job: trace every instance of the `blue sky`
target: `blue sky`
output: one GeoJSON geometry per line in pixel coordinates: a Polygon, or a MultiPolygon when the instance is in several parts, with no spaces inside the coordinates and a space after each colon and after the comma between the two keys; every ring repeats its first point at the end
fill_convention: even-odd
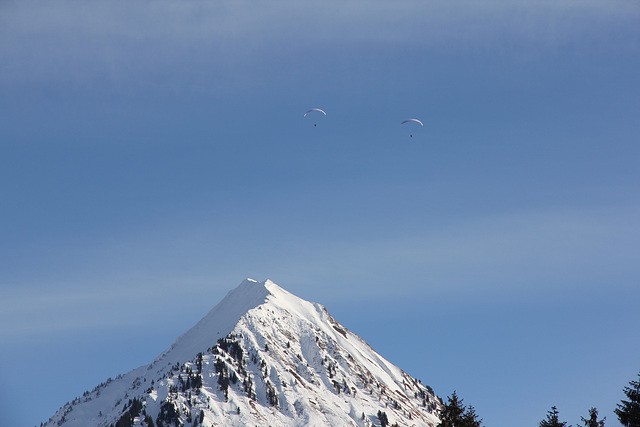
{"type": "Polygon", "coordinates": [[[38,425],[65,403],[108,378],[150,362],[246,277],[272,280],[298,296],[324,304],[340,322],[367,340],[377,351],[446,398],[454,389],[492,427],[536,425],[555,404],[563,419],[574,425],[595,405],[610,425],[618,425],[613,409],[640,368],[640,343],[635,326],[640,323],[640,145],[640,4],[636,1],[486,1],[397,1],[255,2],[187,1],[90,2],[64,1],[5,1],[0,6],[0,374],[0,409],[16,427],[38,425]],[[302,114],[314,106],[328,111],[316,126],[302,114]],[[408,130],[402,119],[420,118],[426,126],[408,130]]]}

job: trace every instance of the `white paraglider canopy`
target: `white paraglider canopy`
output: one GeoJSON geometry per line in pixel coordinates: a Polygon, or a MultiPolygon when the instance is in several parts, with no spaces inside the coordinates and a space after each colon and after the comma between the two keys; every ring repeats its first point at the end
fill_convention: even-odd
{"type": "Polygon", "coordinates": [[[410,122],[414,122],[420,124],[422,126],[424,126],[422,122],[420,120],[416,119],[408,119],[401,122],[401,124],[404,124],[410,122]]]}
{"type": "Polygon", "coordinates": [[[305,118],[309,113],[314,112],[319,112],[326,116],[327,115],[326,112],[321,109],[317,108],[313,108],[313,109],[308,110],[304,115],[305,118]]]}

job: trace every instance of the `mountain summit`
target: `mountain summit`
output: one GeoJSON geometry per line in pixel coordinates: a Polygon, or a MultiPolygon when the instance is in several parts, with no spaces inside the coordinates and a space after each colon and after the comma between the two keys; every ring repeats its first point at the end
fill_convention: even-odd
{"type": "Polygon", "coordinates": [[[363,340],[336,321],[322,305],[300,299],[269,280],[262,282],[247,279],[233,290],[200,321],[150,364],[109,380],[60,409],[44,426],[128,426],[382,426],[396,424],[400,426],[436,426],[439,421],[437,415],[443,404],[431,390],[379,355],[363,340]]]}

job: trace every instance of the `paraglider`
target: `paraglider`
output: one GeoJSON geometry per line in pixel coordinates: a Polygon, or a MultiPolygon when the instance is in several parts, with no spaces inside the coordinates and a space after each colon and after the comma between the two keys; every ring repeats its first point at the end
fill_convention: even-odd
{"type": "MultiPolygon", "coordinates": [[[[305,117],[309,114],[313,112],[317,112],[321,113],[325,116],[327,115],[326,112],[321,109],[317,108],[314,108],[309,110],[304,114],[304,118],[305,117]]],[[[314,123],[314,127],[318,126],[316,125],[318,124],[314,123]]]]}
{"type": "MultiPolygon", "coordinates": [[[[416,119],[409,119],[402,121],[401,124],[402,125],[406,123],[414,122],[419,124],[420,126],[424,126],[422,122],[420,120],[416,119]]],[[[410,138],[411,137],[414,135],[410,134],[410,138]]]]}

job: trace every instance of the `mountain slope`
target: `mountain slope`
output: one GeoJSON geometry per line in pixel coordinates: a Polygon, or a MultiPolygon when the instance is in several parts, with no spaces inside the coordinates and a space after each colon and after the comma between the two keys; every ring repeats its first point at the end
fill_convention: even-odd
{"type": "Polygon", "coordinates": [[[45,426],[180,426],[248,426],[328,426],[380,426],[383,419],[401,426],[436,426],[441,403],[428,386],[424,386],[375,352],[365,341],[342,326],[321,305],[300,299],[270,281],[262,282],[247,280],[232,291],[198,323],[175,341],[173,345],[150,364],[102,384],[59,410],[45,426]]]}

